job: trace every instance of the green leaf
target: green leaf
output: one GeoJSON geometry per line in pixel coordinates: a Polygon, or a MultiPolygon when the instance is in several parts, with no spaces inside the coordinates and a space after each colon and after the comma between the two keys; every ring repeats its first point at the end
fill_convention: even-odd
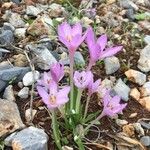
{"type": "Polygon", "coordinates": [[[94,119],[100,112],[101,111],[98,111],[94,113],[88,115],[84,122],[85,123],[86,123],[94,119]]]}
{"type": "Polygon", "coordinates": [[[141,20],[150,19],[150,15],[146,13],[139,13],[135,15],[135,19],[137,20],[141,20]]]}

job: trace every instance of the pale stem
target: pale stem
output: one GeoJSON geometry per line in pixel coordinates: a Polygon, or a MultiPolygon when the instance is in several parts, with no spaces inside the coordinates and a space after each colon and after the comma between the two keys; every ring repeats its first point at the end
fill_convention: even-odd
{"type": "Polygon", "coordinates": [[[53,110],[51,110],[52,116],[52,126],[54,138],[56,144],[59,150],[63,150],[62,149],[60,141],[59,131],[58,126],[56,115],[55,111],[53,110]]]}
{"type": "Polygon", "coordinates": [[[91,70],[92,67],[94,63],[91,61],[90,60],[88,66],[86,70],[87,71],[91,70]]]}
{"type": "Polygon", "coordinates": [[[77,97],[76,102],[76,113],[78,114],[80,112],[80,108],[81,104],[80,105],[81,100],[81,96],[82,96],[83,89],[78,89],[77,97]]]}
{"type": "Polygon", "coordinates": [[[84,121],[87,115],[88,108],[90,100],[91,94],[88,94],[88,95],[85,107],[84,118],[83,117],[84,121]]]}
{"type": "Polygon", "coordinates": [[[102,113],[94,120],[84,129],[84,132],[86,132],[89,128],[95,124],[96,124],[96,122],[100,120],[104,115],[105,117],[105,114],[102,110],[102,113]]]}
{"type": "Polygon", "coordinates": [[[71,89],[70,96],[70,106],[71,112],[74,108],[74,91],[73,78],[73,73],[74,59],[74,55],[69,54],[70,60],[70,85],[71,89]]]}

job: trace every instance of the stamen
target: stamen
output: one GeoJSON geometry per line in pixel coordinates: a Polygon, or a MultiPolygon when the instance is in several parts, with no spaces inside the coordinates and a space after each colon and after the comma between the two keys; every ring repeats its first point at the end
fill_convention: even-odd
{"type": "Polygon", "coordinates": [[[57,96],[51,95],[49,99],[49,101],[51,105],[55,105],[56,103],[56,97],[57,96]]]}

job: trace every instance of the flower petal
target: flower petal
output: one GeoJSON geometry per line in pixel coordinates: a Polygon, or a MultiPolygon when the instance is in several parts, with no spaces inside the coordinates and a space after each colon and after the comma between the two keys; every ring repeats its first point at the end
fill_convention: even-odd
{"type": "Polygon", "coordinates": [[[59,39],[69,50],[71,46],[70,42],[67,41],[63,36],[59,36],[59,39]]]}
{"type": "Polygon", "coordinates": [[[76,23],[72,28],[72,32],[70,33],[74,36],[73,37],[77,35],[78,33],[81,37],[82,35],[82,27],[80,23],[76,23]]]}
{"type": "Polygon", "coordinates": [[[107,43],[107,36],[105,35],[103,35],[99,37],[97,41],[97,45],[98,43],[101,49],[102,52],[105,48],[107,43]]]}

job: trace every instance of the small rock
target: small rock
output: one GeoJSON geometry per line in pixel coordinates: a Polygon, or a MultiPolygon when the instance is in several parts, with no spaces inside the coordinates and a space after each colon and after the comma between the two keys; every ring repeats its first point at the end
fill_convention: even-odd
{"type": "Polygon", "coordinates": [[[143,28],[150,31],[150,22],[147,20],[143,20],[145,21],[139,21],[138,24],[143,28]]]}
{"type": "Polygon", "coordinates": [[[150,111],[150,96],[146,97],[145,97],[138,100],[138,101],[143,107],[149,111],[150,111]]]}
{"type": "Polygon", "coordinates": [[[34,71],[34,74],[31,70],[31,72],[26,73],[23,78],[23,82],[24,86],[29,86],[33,84],[35,82],[40,78],[40,73],[38,71],[34,71]]]}
{"type": "Polygon", "coordinates": [[[150,70],[150,45],[148,45],[143,49],[141,50],[140,55],[140,59],[138,61],[138,67],[141,71],[145,72],[149,72],[150,70]]]}
{"type": "Polygon", "coordinates": [[[4,30],[11,30],[13,33],[15,30],[14,25],[13,27],[10,23],[6,22],[3,24],[2,30],[1,28],[2,32],[4,30]]]}
{"type": "Polygon", "coordinates": [[[144,136],[145,135],[144,130],[141,126],[141,124],[139,123],[134,123],[133,125],[136,131],[140,136],[144,136]]]}
{"type": "Polygon", "coordinates": [[[137,88],[133,88],[132,90],[131,88],[130,95],[131,97],[137,100],[139,100],[140,96],[140,93],[137,88]]]}
{"type": "Polygon", "coordinates": [[[29,67],[13,67],[11,68],[0,70],[0,91],[2,91],[9,83],[13,82],[15,83],[21,81],[23,77],[30,69],[29,67]]]}
{"type": "Polygon", "coordinates": [[[52,64],[57,62],[56,58],[55,58],[49,50],[44,46],[39,46],[41,45],[37,46],[33,45],[29,45],[30,50],[32,50],[38,57],[36,60],[36,64],[40,69],[45,70],[49,70],[49,69],[52,64]]]}
{"type": "Polygon", "coordinates": [[[31,16],[35,16],[36,17],[41,11],[36,7],[32,5],[28,6],[26,8],[26,14],[31,16]]]}
{"type": "Polygon", "coordinates": [[[126,77],[127,75],[128,80],[129,80],[140,85],[140,86],[144,84],[146,81],[146,75],[138,71],[131,69],[129,69],[129,70],[125,72],[126,77]]]}
{"type": "Polygon", "coordinates": [[[67,146],[63,146],[62,149],[63,150],[73,150],[73,148],[67,146]]]}
{"type": "Polygon", "coordinates": [[[150,43],[150,35],[146,35],[144,38],[144,42],[149,45],[150,43]]]}
{"type": "MultiPolygon", "coordinates": [[[[27,109],[25,112],[25,118],[27,122],[29,122],[31,117],[30,113],[30,109],[27,109]]],[[[37,110],[33,109],[32,110],[32,119],[34,119],[34,117],[37,112],[37,110]]]]}
{"type": "Polygon", "coordinates": [[[10,46],[10,43],[11,45],[14,41],[14,37],[13,34],[11,30],[4,30],[0,35],[0,44],[3,45],[10,46]]]}
{"type": "Polygon", "coordinates": [[[0,107],[1,105],[0,114],[0,137],[5,136],[7,134],[9,134],[17,130],[25,127],[25,126],[22,121],[20,117],[19,111],[17,106],[16,103],[15,103],[11,100],[0,99],[0,107]]]}
{"type": "Polygon", "coordinates": [[[27,87],[25,87],[18,92],[18,96],[22,99],[24,99],[28,98],[29,94],[29,88],[27,87]]]}
{"type": "Polygon", "coordinates": [[[77,51],[76,53],[75,51],[74,60],[77,66],[85,66],[85,61],[81,53],[77,51]]]}
{"type": "Polygon", "coordinates": [[[12,85],[8,85],[10,86],[6,87],[3,95],[3,98],[9,100],[15,101],[14,91],[13,90],[13,86],[12,85]]]}
{"type": "Polygon", "coordinates": [[[20,67],[24,67],[28,65],[28,62],[26,56],[22,54],[17,54],[19,55],[14,55],[11,60],[12,64],[13,62],[15,66],[20,67]]]}
{"type": "Polygon", "coordinates": [[[64,10],[64,9],[61,5],[54,3],[50,5],[48,10],[49,12],[50,17],[56,17],[56,18],[61,16],[63,14],[64,10]]]}
{"type": "Polygon", "coordinates": [[[140,88],[141,94],[142,97],[150,96],[150,82],[147,82],[140,88]]]}
{"type": "Polygon", "coordinates": [[[89,17],[83,17],[81,20],[82,23],[84,27],[88,27],[90,25],[94,23],[94,21],[93,20],[88,18],[89,17]]]}
{"type": "Polygon", "coordinates": [[[19,4],[20,2],[20,0],[10,0],[14,3],[19,4]]]}
{"type": "Polygon", "coordinates": [[[119,59],[117,57],[113,56],[111,57],[109,57],[104,60],[106,73],[108,75],[116,72],[120,67],[119,59]]]}
{"type": "Polygon", "coordinates": [[[135,130],[133,125],[132,124],[128,124],[128,125],[123,126],[123,132],[127,134],[129,137],[133,137],[135,134],[135,130]]]}
{"type": "Polygon", "coordinates": [[[150,146],[150,136],[143,136],[140,140],[141,143],[145,146],[150,146]]]}
{"type": "Polygon", "coordinates": [[[129,124],[128,123],[128,121],[119,119],[117,119],[115,120],[117,125],[122,126],[129,124]]]}
{"type": "Polygon", "coordinates": [[[130,8],[130,10],[129,8],[126,12],[126,16],[129,20],[134,21],[135,20],[134,11],[134,10],[130,8]]]}
{"type": "Polygon", "coordinates": [[[150,123],[147,123],[143,121],[138,122],[145,128],[149,130],[150,130],[150,123]]]}
{"type": "Polygon", "coordinates": [[[137,116],[137,113],[132,113],[129,117],[129,118],[133,118],[137,116]]]}
{"type": "Polygon", "coordinates": [[[11,13],[10,17],[9,18],[9,23],[11,24],[16,28],[20,28],[25,27],[25,23],[21,17],[18,13],[11,13]]]}
{"type": "Polygon", "coordinates": [[[7,61],[2,61],[0,64],[0,70],[4,70],[7,69],[12,68],[12,64],[11,66],[10,63],[7,61]]]}
{"type": "Polygon", "coordinates": [[[22,89],[24,85],[23,84],[22,82],[18,82],[18,86],[21,90],[22,89]]]}
{"type": "Polygon", "coordinates": [[[117,94],[123,99],[121,100],[128,101],[129,97],[130,88],[120,79],[119,79],[114,87],[115,88],[113,88],[116,93],[117,94]]]}
{"type": "Polygon", "coordinates": [[[16,29],[14,33],[15,37],[19,38],[17,39],[21,39],[25,38],[26,28],[19,28],[17,29],[16,29]]]}
{"type": "Polygon", "coordinates": [[[31,127],[26,128],[19,132],[18,131],[11,140],[12,146],[11,144],[12,148],[12,149],[17,150],[48,150],[47,141],[48,143],[48,137],[46,133],[41,129],[36,128],[31,126],[31,127]]]}

